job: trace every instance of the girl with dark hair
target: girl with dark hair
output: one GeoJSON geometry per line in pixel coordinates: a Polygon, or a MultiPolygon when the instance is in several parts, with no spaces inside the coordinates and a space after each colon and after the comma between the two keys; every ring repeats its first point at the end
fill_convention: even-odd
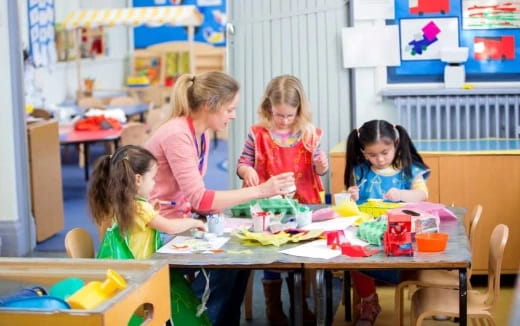
{"type": "Polygon", "coordinates": [[[157,171],[157,163],[155,157],[147,150],[137,146],[130,145],[119,148],[113,155],[105,155],[99,159],[94,169],[88,193],[88,203],[91,214],[96,224],[101,227],[110,226],[113,222],[117,222],[119,229],[128,241],[128,247],[136,259],[146,259],[151,257],[155,251],[153,229],[170,234],[180,233],[193,228],[205,230],[204,222],[188,217],[172,220],[162,217],[155,208],[159,202],[149,203],[148,198],[154,184],[154,178],[157,171]]]}
{"type": "MultiPolygon", "coordinates": [[[[424,201],[429,197],[425,179],[429,176],[429,169],[417,151],[405,129],[401,126],[391,124],[384,120],[372,120],[365,123],[359,128],[352,131],[347,138],[345,178],[344,182],[348,192],[359,205],[369,199],[381,199],[394,202],[413,202],[424,201]]],[[[374,278],[366,274],[393,282],[397,281],[399,277],[398,273],[387,271],[379,271],[369,273],[351,272],[353,286],[361,298],[360,313],[356,326],[373,325],[381,309],[376,291],[374,278]]]]}

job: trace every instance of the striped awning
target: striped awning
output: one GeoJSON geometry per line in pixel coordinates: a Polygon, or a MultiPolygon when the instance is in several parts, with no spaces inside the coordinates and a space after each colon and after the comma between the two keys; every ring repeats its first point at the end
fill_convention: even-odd
{"type": "Polygon", "coordinates": [[[104,26],[129,25],[135,26],[146,25],[154,27],[163,25],[178,26],[197,26],[202,23],[203,17],[195,5],[185,5],[181,6],[142,7],[131,8],[109,9],[88,9],[75,11],[68,15],[62,25],[68,30],[80,27],[85,27],[90,28],[104,26]]]}

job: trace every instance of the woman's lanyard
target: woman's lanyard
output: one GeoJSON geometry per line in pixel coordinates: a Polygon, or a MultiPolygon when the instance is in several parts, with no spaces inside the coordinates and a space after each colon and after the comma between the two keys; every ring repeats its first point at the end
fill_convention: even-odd
{"type": "Polygon", "coordinates": [[[188,124],[192,134],[194,141],[198,158],[199,162],[199,164],[198,169],[200,174],[202,175],[203,171],[204,162],[206,151],[206,146],[205,135],[206,134],[202,133],[201,138],[201,143],[199,148],[199,146],[195,132],[193,121],[191,117],[187,117],[188,124]]]}

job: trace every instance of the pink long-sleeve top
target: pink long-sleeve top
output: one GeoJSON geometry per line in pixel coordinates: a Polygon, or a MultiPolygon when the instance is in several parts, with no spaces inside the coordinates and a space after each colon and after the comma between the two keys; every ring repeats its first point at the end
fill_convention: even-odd
{"type": "Polygon", "coordinates": [[[210,211],[216,191],[206,189],[203,179],[207,167],[209,148],[208,134],[205,132],[206,146],[205,152],[200,158],[197,148],[195,136],[190,126],[189,118],[182,117],[171,120],[162,125],[153,135],[144,146],[157,158],[158,170],[155,179],[155,185],[150,196],[151,200],[157,199],[176,202],[176,206],[160,205],[160,214],[168,218],[179,217],[186,211],[186,207],[190,205],[197,211],[210,211]],[[199,171],[199,162],[203,158],[202,171],[199,171]]]}

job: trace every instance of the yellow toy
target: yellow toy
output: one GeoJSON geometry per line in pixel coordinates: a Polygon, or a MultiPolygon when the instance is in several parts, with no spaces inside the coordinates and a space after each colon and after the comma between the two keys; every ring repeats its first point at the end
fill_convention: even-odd
{"type": "Polygon", "coordinates": [[[117,291],[126,288],[127,284],[123,277],[115,271],[111,269],[107,269],[107,279],[103,282],[97,281],[93,281],[89,283],[72,295],[66,299],[72,309],[92,309],[96,307],[104,301],[112,297],[117,291]]]}

